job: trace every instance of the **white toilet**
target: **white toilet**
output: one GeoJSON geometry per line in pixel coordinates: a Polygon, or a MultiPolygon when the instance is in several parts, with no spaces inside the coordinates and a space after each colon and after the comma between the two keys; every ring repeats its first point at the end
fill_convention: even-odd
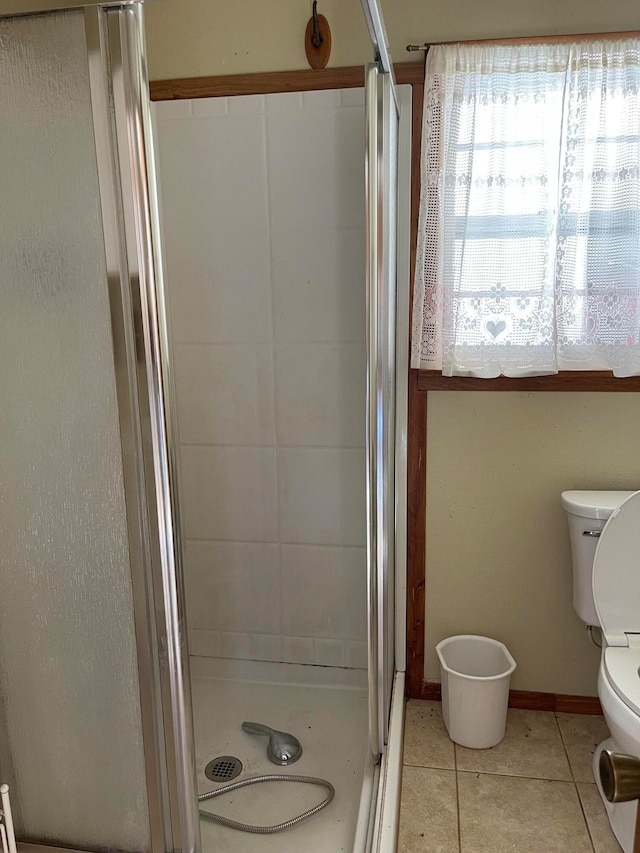
{"type": "Polygon", "coordinates": [[[585,623],[602,629],[603,647],[598,678],[598,694],[611,737],[598,746],[594,759],[594,776],[607,811],[612,828],[625,853],[633,852],[637,801],[611,804],[603,796],[598,769],[600,754],[604,749],[640,757],[640,492],[606,491],[570,491],[562,493],[562,504],[568,513],[574,575],[574,607],[585,623]]]}

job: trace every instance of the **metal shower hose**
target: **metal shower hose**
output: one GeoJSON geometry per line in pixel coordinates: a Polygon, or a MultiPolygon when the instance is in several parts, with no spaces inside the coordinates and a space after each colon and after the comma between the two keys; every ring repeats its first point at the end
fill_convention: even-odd
{"type": "Polygon", "coordinates": [[[323,809],[333,800],[335,793],[334,786],[326,780],[314,777],[307,776],[279,774],[268,774],[249,778],[224,785],[213,791],[198,795],[198,803],[233,791],[248,785],[266,782],[297,782],[317,785],[325,788],[328,792],[327,797],[317,805],[301,814],[287,821],[271,826],[257,826],[241,823],[211,812],[200,809],[199,813],[202,818],[218,823],[230,828],[246,832],[258,834],[269,834],[278,832],[288,829],[309,818],[323,809]]]}

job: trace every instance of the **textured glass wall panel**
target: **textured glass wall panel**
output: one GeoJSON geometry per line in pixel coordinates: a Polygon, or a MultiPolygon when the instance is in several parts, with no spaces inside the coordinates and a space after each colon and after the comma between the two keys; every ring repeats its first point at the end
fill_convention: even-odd
{"type": "Polygon", "coordinates": [[[83,12],[0,20],[0,780],[11,784],[18,837],[83,848],[149,849],[148,820],[121,457],[108,301],[89,90],[83,12]]]}

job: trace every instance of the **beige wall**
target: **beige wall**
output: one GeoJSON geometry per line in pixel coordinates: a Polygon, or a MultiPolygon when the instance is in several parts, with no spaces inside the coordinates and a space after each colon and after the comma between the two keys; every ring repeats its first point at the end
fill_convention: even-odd
{"type": "MultiPolygon", "coordinates": [[[[598,653],[591,647],[571,606],[569,545],[558,493],[564,488],[640,486],[639,438],[640,401],[636,395],[432,393],[429,405],[427,636],[427,677],[438,677],[433,646],[443,636],[464,631],[486,633],[505,640],[520,663],[513,682],[516,688],[594,695],[598,653]]],[[[147,4],[147,34],[151,79],[307,68],[302,39],[311,4],[306,0],[154,0],[147,4]]],[[[403,49],[408,42],[559,33],[611,31],[640,28],[640,7],[636,0],[492,0],[382,0],[393,57],[398,61],[416,58],[403,49]]],[[[369,62],[371,51],[358,0],[320,0],[319,10],[329,18],[333,34],[332,67],[369,62]]]]}
{"type": "MultiPolygon", "coordinates": [[[[303,39],[311,8],[310,0],[150,0],[146,7],[148,48],[151,79],[258,72],[307,68],[303,39]]],[[[636,0],[536,0],[493,0],[487,3],[476,0],[382,0],[381,4],[386,21],[392,56],[397,63],[417,58],[405,51],[406,44],[412,42],[563,33],[611,31],[640,28],[640,7],[636,0]]],[[[319,0],[319,11],[327,17],[332,29],[333,44],[330,65],[337,66],[362,64],[371,60],[371,50],[359,0],[319,0]]]]}
{"type": "Polygon", "coordinates": [[[595,696],[598,653],[572,608],[571,561],[566,518],[559,496],[563,489],[640,488],[640,394],[477,392],[430,393],[428,419],[426,633],[427,652],[426,678],[440,680],[434,646],[441,638],[458,633],[482,633],[505,642],[519,664],[512,681],[513,688],[595,696]]]}

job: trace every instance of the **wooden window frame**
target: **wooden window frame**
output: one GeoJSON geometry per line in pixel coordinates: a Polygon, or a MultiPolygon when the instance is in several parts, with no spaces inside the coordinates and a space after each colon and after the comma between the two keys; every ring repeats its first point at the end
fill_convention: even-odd
{"type": "Polygon", "coordinates": [[[535,391],[622,392],[640,392],[640,376],[635,376],[622,378],[616,377],[609,371],[562,371],[554,375],[511,378],[503,376],[491,379],[484,379],[472,377],[446,377],[437,371],[422,370],[418,372],[418,387],[420,391],[521,391],[531,392],[535,391]]]}

